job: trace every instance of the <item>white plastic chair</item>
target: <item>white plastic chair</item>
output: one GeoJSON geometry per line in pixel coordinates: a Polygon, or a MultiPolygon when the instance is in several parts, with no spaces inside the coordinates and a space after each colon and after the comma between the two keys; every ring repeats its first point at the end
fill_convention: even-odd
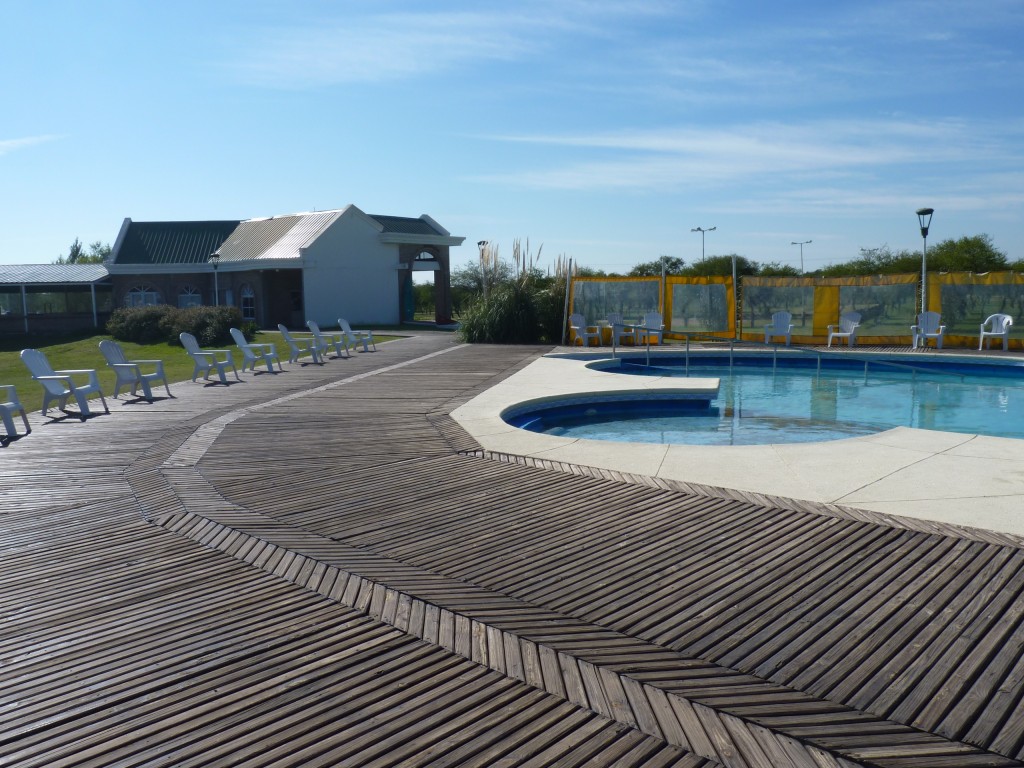
{"type": "Polygon", "coordinates": [[[123,348],[114,340],[104,340],[99,343],[99,348],[109,367],[113,369],[116,379],[113,397],[118,398],[121,385],[131,385],[131,396],[137,396],[137,389],[141,386],[144,399],[152,402],[153,398],[151,382],[163,381],[168,397],[171,396],[162,360],[128,360],[123,348]],[[152,371],[144,373],[141,366],[154,367],[152,371]]]}
{"type": "Polygon", "coordinates": [[[366,330],[353,330],[346,319],[339,317],[338,322],[339,328],[352,348],[356,347],[361,344],[364,352],[369,351],[368,345],[373,345],[373,351],[377,351],[372,331],[366,330]]]}
{"type": "Polygon", "coordinates": [[[320,348],[323,350],[323,354],[326,354],[328,347],[333,347],[337,358],[350,357],[348,341],[343,334],[324,334],[315,321],[309,320],[306,324],[320,348]]]}
{"type": "Polygon", "coordinates": [[[637,345],[645,343],[649,339],[654,338],[658,344],[663,344],[663,319],[661,314],[657,312],[649,312],[644,315],[638,325],[634,327],[634,332],[635,342],[637,345]]]}
{"type": "Polygon", "coordinates": [[[991,338],[1002,338],[1002,345],[1003,351],[1008,351],[1008,345],[1010,328],[1013,324],[1013,320],[1012,316],[1005,314],[998,313],[989,316],[980,326],[979,345],[979,350],[982,350],[983,343],[987,342],[987,348],[991,349],[991,338]],[[990,330],[985,330],[987,325],[990,330]]]}
{"type": "Polygon", "coordinates": [[[95,369],[53,370],[44,353],[35,349],[24,349],[20,356],[33,378],[43,386],[44,392],[42,415],[45,416],[50,403],[57,400],[59,410],[64,411],[68,398],[73,397],[77,403],[82,418],[91,415],[88,395],[98,393],[106,413],[110,413],[95,369]],[[74,376],[84,376],[89,380],[85,385],[75,382],[74,376]]]}
{"type": "Polygon", "coordinates": [[[773,338],[784,337],[786,347],[791,346],[791,336],[793,327],[792,320],[792,315],[787,311],[780,311],[772,314],[772,324],[765,326],[765,343],[770,344],[773,338]]]}
{"type": "Polygon", "coordinates": [[[321,353],[315,341],[312,337],[308,338],[297,338],[293,336],[283,324],[278,324],[278,328],[290,350],[289,362],[294,363],[298,362],[299,358],[305,356],[309,356],[314,363],[323,364],[321,353]]]}
{"type": "Polygon", "coordinates": [[[621,344],[624,339],[635,340],[635,332],[633,326],[625,324],[620,313],[609,313],[606,318],[608,323],[611,328],[612,339],[613,343],[617,345],[621,344]]]}
{"type": "Polygon", "coordinates": [[[847,338],[848,342],[848,346],[854,346],[856,342],[856,338],[857,330],[860,324],[861,314],[857,312],[850,312],[842,314],[838,325],[828,325],[828,335],[827,346],[831,348],[833,338],[847,338]]]}
{"type": "Polygon", "coordinates": [[[245,372],[248,366],[255,373],[256,361],[260,360],[266,364],[268,372],[274,372],[273,361],[277,361],[279,369],[283,371],[283,366],[273,343],[256,343],[247,341],[243,333],[240,329],[232,327],[229,331],[238,348],[243,355],[242,372],[245,372]]]}
{"type": "Polygon", "coordinates": [[[599,347],[601,344],[601,336],[600,331],[597,326],[587,326],[584,315],[577,313],[571,315],[569,319],[569,327],[574,333],[574,339],[573,344],[579,342],[582,346],[586,347],[590,346],[590,340],[594,339],[599,347]]]}
{"type": "Polygon", "coordinates": [[[946,326],[941,324],[941,317],[939,313],[932,311],[928,311],[918,314],[916,325],[911,326],[912,342],[912,348],[916,349],[920,346],[927,346],[927,339],[931,338],[936,340],[937,349],[942,349],[946,326]]]}
{"type": "Polygon", "coordinates": [[[185,350],[193,360],[195,365],[192,377],[192,382],[196,380],[198,374],[202,372],[204,380],[209,380],[210,371],[216,369],[221,383],[227,385],[226,369],[230,367],[233,371],[237,380],[241,380],[238,373],[231,350],[221,349],[202,350],[193,334],[185,332],[179,333],[179,338],[185,350]]]}
{"type": "Polygon", "coordinates": [[[14,423],[13,416],[19,413],[24,423],[26,435],[32,431],[24,408],[18,398],[14,385],[0,385],[0,419],[3,423],[8,437],[15,437],[17,433],[14,423]]]}

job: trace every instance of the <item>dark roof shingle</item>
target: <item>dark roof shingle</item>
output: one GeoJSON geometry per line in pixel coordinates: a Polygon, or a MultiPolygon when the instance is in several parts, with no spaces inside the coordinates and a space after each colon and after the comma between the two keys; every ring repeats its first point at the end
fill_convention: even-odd
{"type": "Polygon", "coordinates": [[[422,218],[415,218],[392,216],[374,215],[369,216],[382,225],[385,233],[396,233],[418,235],[444,235],[445,233],[439,231],[422,218]]]}
{"type": "Polygon", "coordinates": [[[211,254],[219,248],[239,224],[238,220],[225,221],[175,222],[130,222],[124,239],[114,256],[116,264],[205,264],[211,254]]]}

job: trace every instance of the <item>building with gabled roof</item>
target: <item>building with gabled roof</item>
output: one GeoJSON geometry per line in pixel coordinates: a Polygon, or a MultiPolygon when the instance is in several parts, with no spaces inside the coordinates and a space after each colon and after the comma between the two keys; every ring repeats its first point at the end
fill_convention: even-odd
{"type": "Polygon", "coordinates": [[[180,306],[217,303],[239,306],[245,318],[267,328],[279,323],[298,328],[311,319],[326,327],[343,317],[359,323],[395,324],[412,318],[412,272],[431,269],[435,276],[435,319],[440,323],[451,322],[449,248],[463,243],[426,214],[417,218],[370,215],[351,205],[341,209],[235,221],[165,222],[136,222],[125,218],[107,267],[112,280],[115,306],[165,303],[180,306]]]}

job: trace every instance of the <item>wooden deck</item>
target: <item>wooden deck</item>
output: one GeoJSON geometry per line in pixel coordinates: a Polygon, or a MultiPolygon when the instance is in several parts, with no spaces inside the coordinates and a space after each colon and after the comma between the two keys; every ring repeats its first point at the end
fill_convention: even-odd
{"type": "Polygon", "coordinates": [[[0,681],[0,764],[22,766],[378,765],[971,766],[1017,766],[1024,757],[1024,551],[1009,537],[972,536],[939,524],[890,524],[886,518],[482,452],[447,413],[529,360],[542,349],[456,346],[450,336],[426,334],[347,359],[253,376],[230,386],[176,383],[172,400],[112,404],[112,415],[45,423],[35,415],[33,434],[0,449],[0,681]]]}

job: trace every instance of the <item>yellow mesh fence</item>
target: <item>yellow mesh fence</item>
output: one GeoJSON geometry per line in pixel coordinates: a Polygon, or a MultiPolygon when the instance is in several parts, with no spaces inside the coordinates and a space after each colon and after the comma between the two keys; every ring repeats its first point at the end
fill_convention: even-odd
{"type": "MultiPolygon", "coordinates": [[[[618,313],[627,324],[637,322],[646,312],[661,311],[668,335],[705,334],[763,342],[764,328],[777,310],[792,314],[794,343],[825,344],[829,325],[838,325],[842,314],[857,312],[861,317],[857,343],[881,345],[910,345],[910,328],[916,321],[920,303],[920,274],[836,277],[744,277],[741,281],[739,303],[730,277],[666,277],[664,287],[660,277],[634,278],[576,278],[571,285],[571,310],[585,315],[589,324],[606,323],[609,313],[618,313]]],[[[928,273],[928,308],[941,314],[946,330],[945,346],[977,347],[980,325],[993,313],[1009,314],[1024,325],[1024,274],[1009,271],[986,273],[928,273]]],[[[1011,336],[1010,347],[1024,349],[1024,339],[1011,336]]]]}
{"type": "Polygon", "coordinates": [[[691,333],[732,338],[735,333],[735,295],[731,277],[687,277],[673,276],[666,279],[665,329],[677,334],[691,333]]]}
{"type": "MultiPolygon", "coordinates": [[[[928,307],[942,314],[942,322],[946,327],[946,343],[951,346],[977,346],[981,324],[992,314],[1009,314],[1019,323],[1024,323],[1024,274],[1007,271],[984,273],[929,273],[928,278],[928,307]]],[[[1015,337],[1011,328],[1010,347],[1017,349],[1024,348],[1024,340],[1015,337]]]]}

